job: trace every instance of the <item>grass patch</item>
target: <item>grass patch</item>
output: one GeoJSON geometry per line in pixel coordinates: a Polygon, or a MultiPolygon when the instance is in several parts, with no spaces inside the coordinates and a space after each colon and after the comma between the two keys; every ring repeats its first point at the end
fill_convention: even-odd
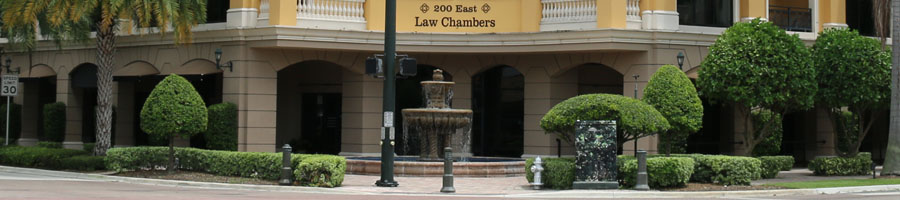
{"type": "Polygon", "coordinates": [[[881,179],[851,179],[829,180],[814,181],[798,182],[789,182],[779,183],[765,184],[771,186],[777,186],[781,187],[797,189],[818,188],[843,187],[863,186],[880,185],[885,185],[900,184],[900,178],[885,178],[881,179]]]}

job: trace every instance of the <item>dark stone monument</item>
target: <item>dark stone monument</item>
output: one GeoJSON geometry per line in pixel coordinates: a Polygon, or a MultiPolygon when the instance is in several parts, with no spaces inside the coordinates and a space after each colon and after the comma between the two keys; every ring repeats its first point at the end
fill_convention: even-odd
{"type": "Polygon", "coordinates": [[[576,154],[576,179],[573,184],[573,189],[618,189],[618,183],[616,179],[617,173],[616,161],[617,157],[616,128],[616,121],[612,120],[602,120],[582,121],[580,120],[575,122],[576,154]]]}

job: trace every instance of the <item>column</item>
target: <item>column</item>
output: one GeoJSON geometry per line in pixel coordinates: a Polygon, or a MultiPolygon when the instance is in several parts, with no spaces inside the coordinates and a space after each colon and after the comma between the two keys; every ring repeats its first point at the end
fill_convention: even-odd
{"type": "MultiPolygon", "coordinates": [[[[342,123],[341,150],[340,155],[345,156],[376,156],[380,155],[381,150],[379,146],[382,122],[382,102],[383,80],[374,78],[370,76],[353,72],[348,70],[344,70],[342,96],[342,123]]],[[[400,114],[398,110],[395,115],[400,114]]]]}
{"type": "Polygon", "coordinates": [[[230,8],[227,12],[226,25],[227,28],[251,28],[256,26],[258,14],[259,0],[230,0],[230,8]]]}
{"type": "Polygon", "coordinates": [[[542,5],[540,0],[521,0],[521,32],[540,32],[540,22],[542,18],[542,5]]]}
{"type": "Polygon", "coordinates": [[[67,73],[61,73],[57,75],[57,100],[66,104],[66,128],[63,145],[66,149],[83,149],[82,134],[82,112],[81,107],[82,103],[80,98],[82,96],[75,93],[82,93],[84,92],[71,87],[70,78],[67,73]]]}
{"type": "Polygon", "coordinates": [[[574,155],[574,149],[569,141],[561,141],[559,146],[556,141],[559,138],[553,133],[546,133],[540,126],[540,121],[547,112],[556,104],[577,95],[577,73],[574,73],[576,78],[565,76],[551,78],[544,67],[532,67],[525,73],[525,89],[524,132],[524,152],[522,157],[555,157],[559,154],[570,156],[574,155]],[[557,147],[562,146],[562,150],[560,153],[557,147]]]}
{"type": "Polygon", "coordinates": [[[277,151],[276,142],[276,121],[277,91],[277,75],[268,62],[244,61],[240,58],[232,55],[240,55],[247,47],[224,47],[223,61],[232,60],[234,66],[233,73],[226,69],[223,73],[223,101],[235,103],[238,107],[238,150],[252,152],[273,152],[277,151]]]}
{"type": "Polygon", "coordinates": [[[818,30],[823,30],[829,28],[847,28],[848,26],[846,23],[846,1],[842,0],[820,0],[818,6],[818,30]]]}
{"type": "Polygon", "coordinates": [[[740,18],[741,22],[748,22],[756,18],[760,18],[762,20],[768,20],[768,0],[763,1],[755,0],[740,0],[740,18]]]}
{"type": "MultiPolygon", "coordinates": [[[[642,0],[640,3],[642,19],[642,29],[661,30],[679,30],[679,15],[677,11],[677,0],[642,0]]],[[[623,17],[624,19],[624,4],[622,7],[623,17]]]]}
{"type": "Polygon", "coordinates": [[[269,19],[269,25],[276,26],[276,25],[287,26],[295,26],[297,23],[297,0],[269,0],[269,12],[270,10],[269,19]]]}
{"type": "Polygon", "coordinates": [[[114,123],[114,134],[115,134],[113,143],[114,147],[126,147],[134,145],[134,131],[133,127],[137,122],[134,116],[135,107],[134,92],[135,82],[125,82],[115,81],[116,85],[118,85],[118,98],[114,101],[117,105],[115,110],[116,112],[114,123]]]}

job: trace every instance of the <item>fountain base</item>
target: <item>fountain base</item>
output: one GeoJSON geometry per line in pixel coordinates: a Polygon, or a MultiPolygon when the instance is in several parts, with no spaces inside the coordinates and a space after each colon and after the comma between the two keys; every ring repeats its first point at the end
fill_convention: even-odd
{"type": "MultiPolygon", "coordinates": [[[[458,161],[453,163],[453,172],[454,176],[463,177],[500,177],[525,176],[525,164],[524,159],[506,158],[472,157],[470,158],[454,158],[458,161]],[[461,162],[458,160],[466,160],[461,162]]],[[[417,161],[420,158],[416,156],[401,156],[395,158],[394,172],[395,176],[418,177],[442,177],[444,171],[443,160],[433,162],[417,161]]],[[[380,157],[347,157],[347,174],[366,175],[376,175],[380,174],[381,164],[380,157]]]]}

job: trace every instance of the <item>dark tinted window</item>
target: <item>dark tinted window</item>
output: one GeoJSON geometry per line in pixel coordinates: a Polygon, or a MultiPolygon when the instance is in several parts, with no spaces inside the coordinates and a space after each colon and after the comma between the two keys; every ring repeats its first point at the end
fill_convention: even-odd
{"type": "Polygon", "coordinates": [[[846,22],[851,29],[858,30],[861,35],[870,36],[875,36],[874,24],[873,9],[872,11],[873,1],[871,0],[848,0],[846,6],[846,22]]]}
{"type": "Polygon", "coordinates": [[[719,27],[727,27],[732,25],[733,21],[733,1],[729,0],[677,0],[677,11],[679,14],[679,24],[684,25],[708,26],[719,27]]]}
{"type": "Polygon", "coordinates": [[[229,0],[207,0],[207,23],[211,23],[226,22],[227,11],[229,8],[229,0]]]}

